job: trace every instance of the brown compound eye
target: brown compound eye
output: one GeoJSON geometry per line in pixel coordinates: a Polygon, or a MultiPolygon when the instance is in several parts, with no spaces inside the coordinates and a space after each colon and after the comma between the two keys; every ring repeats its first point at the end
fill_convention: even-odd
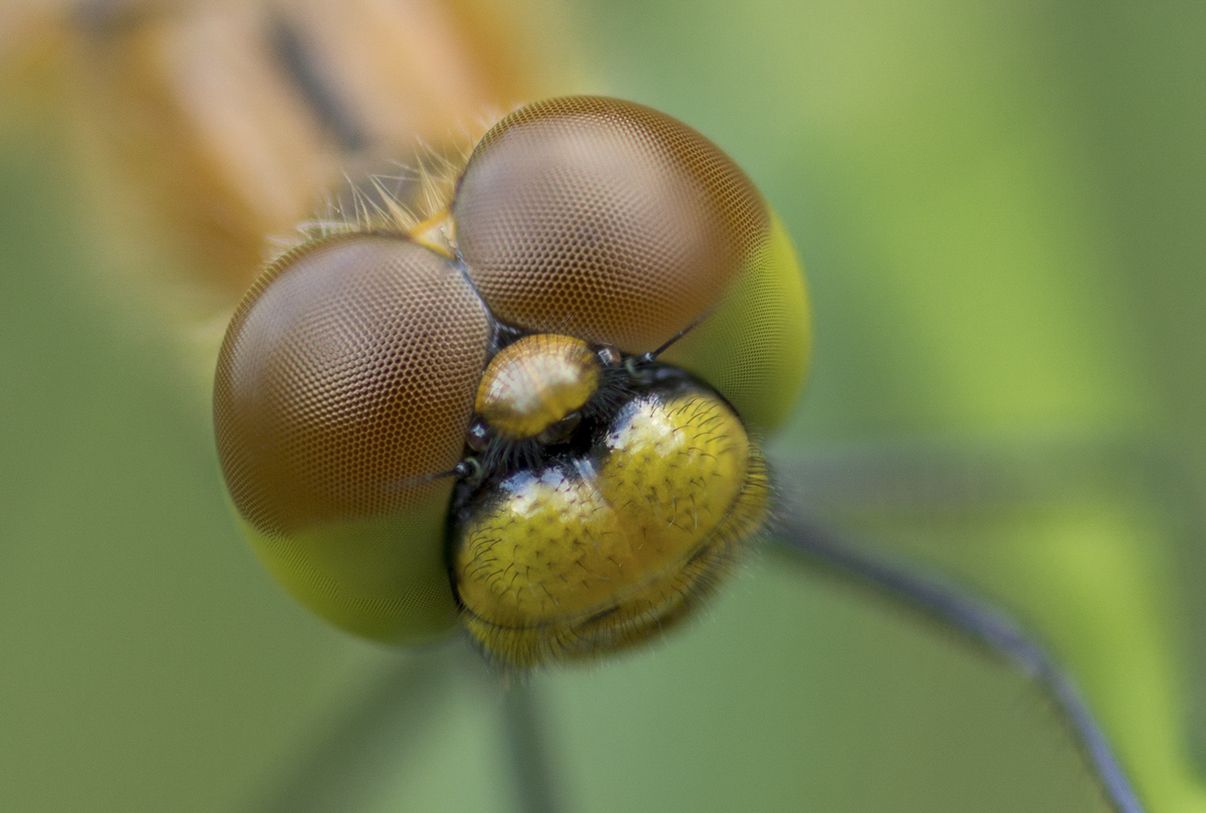
{"type": "Polygon", "coordinates": [[[601,97],[569,97],[533,103],[504,118],[478,143],[460,179],[451,209],[457,249],[477,290],[497,317],[528,332],[562,334],[635,354],[656,350],[687,331],[661,358],[702,378],[723,394],[757,433],[779,425],[795,402],[807,369],[810,341],[807,298],[791,241],[748,177],[723,151],[695,130],[662,113],[631,102],[601,97]]]}
{"type": "Polygon", "coordinates": [[[442,633],[455,624],[457,612],[443,561],[444,524],[453,478],[436,476],[453,468],[461,457],[478,383],[487,360],[490,330],[487,312],[462,275],[444,258],[403,238],[362,234],[315,242],[278,260],[249,292],[228,329],[216,373],[214,411],[219,454],[230,492],[258,555],[285,587],[310,608],[343,628],[380,640],[407,642],[442,633]]]}
{"type": "Polygon", "coordinates": [[[653,350],[683,330],[717,302],[748,259],[765,241],[771,226],[766,208],[749,179],[722,151],[694,130],[664,114],[630,102],[598,97],[572,97],[531,104],[501,121],[476,147],[459,184],[453,210],[458,245],[476,286],[499,318],[535,332],[567,334],[634,353],[653,350]]]}

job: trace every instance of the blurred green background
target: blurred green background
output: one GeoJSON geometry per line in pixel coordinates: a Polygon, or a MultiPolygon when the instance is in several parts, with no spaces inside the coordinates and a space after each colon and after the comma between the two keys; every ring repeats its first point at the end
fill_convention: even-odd
{"type": "MultiPolygon", "coordinates": [[[[807,400],[774,449],[785,468],[811,461],[819,508],[872,538],[959,577],[1013,609],[1051,643],[1085,689],[1154,812],[1206,810],[1198,742],[1205,740],[1206,548],[1197,530],[1206,466],[1205,374],[1206,325],[1206,6],[1192,3],[755,0],[744,3],[594,2],[571,8],[598,90],[650,104],[691,123],[731,153],[757,181],[798,242],[814,295],[817,358],[807,400]],[[940,466],[953,457],[987,473],[988,486],[952,494],[940,466]]],[[[287,600],[253,562],[225,506],[205,402],[185,386],[162,337],[87,281],[100,259],[69,218],[72,181],[49,140],[3,144],[0,173],[0,809],[18,811],[509,811],[514,797],[504,758],[497,685],[455,646],[410,655],[381,651],[329,630],[287,600]]],[[[770,551],[757,558],[695,625],[650,650],[608,663],[533,677],[566,811],[1100,811],[1106,808],[1056,712],[1025,679],[884,601],[810,573],[770,551]]]]}

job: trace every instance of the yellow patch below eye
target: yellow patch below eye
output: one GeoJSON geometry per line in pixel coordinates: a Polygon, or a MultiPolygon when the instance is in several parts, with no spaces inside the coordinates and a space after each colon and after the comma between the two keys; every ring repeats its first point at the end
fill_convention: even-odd
{"type": "Polygon", "coordinates": [[[652,396],[635,400],[621,413],[596,470],[588,461],[549,467],[539,474],[521,473],[503,482],[498,498],[460,529],[454,553],[455,576],[467,627],[494,659],[523,668],[544,660],[587,657],[644,641],[686,613],[734,559],[742,541],[764,521],[769,492],[764,462],[734,414],[715,396],[692,393],[667,400],[652,396]]]}

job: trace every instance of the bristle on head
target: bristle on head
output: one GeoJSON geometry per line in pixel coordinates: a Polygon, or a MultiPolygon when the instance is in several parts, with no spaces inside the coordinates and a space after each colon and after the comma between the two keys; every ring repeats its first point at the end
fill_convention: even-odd
{"type": "Polygon", "coordinates": [[[328,197],[319,207],[314,218],[299,224],[294,234],[272,238],[267,262],[309,241],[350,233],[403,234],[443,254],[452,255],[452,236],[447,217],[458,180],[480,137],[502,116],[490,110],[471,125],[462,125],[441,148],[420,140],[415,146],[413,164],[394,163],[393,172],[364,174],[359,182],[351,172],[345,175],[347,182],[343,192],[328,197]]]}

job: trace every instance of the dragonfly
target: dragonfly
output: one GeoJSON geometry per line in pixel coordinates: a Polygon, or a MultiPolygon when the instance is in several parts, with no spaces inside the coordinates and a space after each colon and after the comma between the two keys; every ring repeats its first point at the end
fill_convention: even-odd
{"type": "MultiPolygon", "coordinates": [[[[925,493],[928,487],[939,492],[937,503],[946,510],[950,510],[943,502],[943,486],[947,479],[943,473],[944,455],[934,454],[923,448],[919,453],[901,454],[894,461],[889,459],[888,463],[896,463],[892,465],[886,465],[882,456],[876,456],[874,464],[862,466],[860,479],[864,483],[878,479],[885,484],[877,491],[866,487],[853,489],[853,493],[877,494],[880,499],[886,500],[889,512],[893,507],[890,497],[894,489],[902,489],[906,492],[925,493]],[[893,470],[906,472],[904,476],[891,477],[893,470]]],[[[849,470],[850,458],[844,455],[836,469],[823,472],[820,477],[814,472],[810,474],[807,466],[803,465],[797,470],[802,481],[814,485],[810,497],[813,501],[823,503],[827,497],[830,501],[829,509],[836,505],[840,508],[847,495],[838,488],[833,488],[833,483],[842,479],[841,475],[849,470]],[[823,493],[824,489],[817,488],[818,483],[828,484],[830,491],[828,497],[823,493]]],[[[559,709],[569,705],[571,713],[573,705],[581,700],[582,689],[568,691],[552,686],[548,690],[555,695],[559,690],[562,694],[559,709]]],[[[321,97],[304,102],[319,109],[334,123],[333,128],[336,132],[333,139],[339,141],[338,111],[323,109],[321,97]]],[[[959,465],[953,465],[955,473],[949,477],[949,481],[955,484],[956,490],[967,488],[967,470],[961,470],[959,465]]],[[[968,508],[972,511],[983,510],[983,504],[974,499],[954,500],[957,507],[968,508]]],[[[284,53],[289,53],[290,34],[278,32],[276,36],[277,48],[284,53]]],[[[989,493],[998,496],[987,498],[984,502],[991,506],[996,505],[1002,493],[1007,493],[1007,489],[1000,488],[1000,483],[994,488],[988,489],[989,493]]],[[[1000,475],[1001,469],[1000,465],[988,465],[986,477],[992,479],[1000,475]]],[[[420,690],[421,680],[415,679],[412,696],[427,696],[420,690]]],[[[608,699],[613,706],[621,701],[623,694],[616,694],[614,689],[608,699]]],[[[320,97],[322,94],[314,94],[314,89],[305,90],[305,79],[297,82],[301,86],[300,95],[304,96],[308,92],[320,97]]],[[[1049,462],[1041,455],[1037,455],[1037,466],[1049,468],[1049,462]]],[[[656,652],[649,658],[665,660],[673,655],[661,655],[656,652]]],[[[438,673],[439,667],[426,662],[427,671],[438,673]]],[[[946,645],[956,649],[959,645],[944,638],[939,638],[946,645]]],[[[395,697],[400,693],[395,685],[391,691],[385,693],[390,697],[395,697]]],[[[976,464],[979,458],[972,454],[972,473],[976,473],[976,464]]],[[[713,625],[724,623],[722,617],[711,620],[713,625]]],[[[704,624],[698,634],[706,634],[708,625],[704,624]]],[[[725,611],[723,603],[715,612],[719,615],[725,611]]],[[[538,689],[543,678],[536,678],[534,682],[538,689]]],[[[354,142],[355,139],[348,138],[345,127],[343,139],[354,142]]],[[[916,505],[918,501],[912,499],[905,501],[910,505],[916,505]]],[[[881,613],[885,611],[884,607],[876,605],[871,601],[871,606],[877,606],[881,613]]],[[[987,453],[983,458],[991,461],[993,456],[987,453]]],[[[962,460],[959,455],[955,455],[956,463],[962,460]]],[[[603,722],[595,718],[594,723],[598,725],[603,722]]],[[[828,589],[822,584],[818,588],[822,590],[828,589]]],[[[782,633],[784,628],[778,627],[777,632],[782,633]]],[[[645,754],[646,761],[650,761],[649,755],[645,754]]],[[[934,495],[931,493],[927,495],[933,500],[934,495]]],[[[621,664],[620,669],[637,667],[625,667],[621,664]]],[[[377,698],[370,693],[370,699],[377,698]]],[[[700,663],[709,663],[706,659],[700,663]]],[[[671,646],[679,646],[672,642],[671,646]]],[[[687,634],[694,635],[695,631],[687,634]]],[[[802,575],[798,578],[807,578],[802,575]]]]}

